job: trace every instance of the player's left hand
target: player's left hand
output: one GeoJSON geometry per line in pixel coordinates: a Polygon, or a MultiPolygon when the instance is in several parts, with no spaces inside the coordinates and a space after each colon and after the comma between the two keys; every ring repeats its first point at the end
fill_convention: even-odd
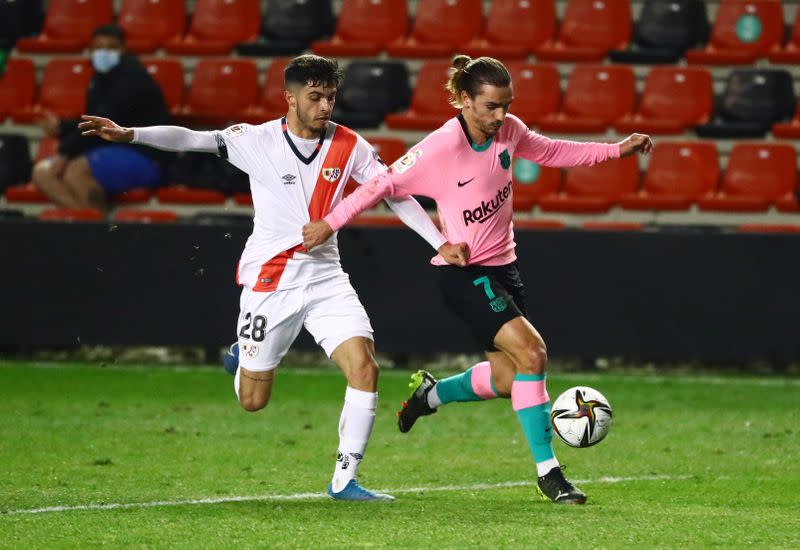
{"type": "Polygon", "coordinates": [[[306,249],[310,251],[315,247],[324,243],[333,235],[333,231],[329,224],[324,220],[317,220],[304,225],[302,230],[303,238],[303,244],[306,249]]]}
{"type": "Polygon", "coordinates": [[[630,136],[620,143],[620,157],[623,158],[634,154],[638,152],[642,154],[649,154],[652,150],[654,146],[653,142],[648,135],[635,133],[630,136]]]}
{"type": "Polygon", "coordinates": [[[439,247],[438,252],[447,263],[460,267],[464,267],[467,265],[469,258],[469,249],[467,244],[465,242],[453,244],[446,242],[439,247]]]}

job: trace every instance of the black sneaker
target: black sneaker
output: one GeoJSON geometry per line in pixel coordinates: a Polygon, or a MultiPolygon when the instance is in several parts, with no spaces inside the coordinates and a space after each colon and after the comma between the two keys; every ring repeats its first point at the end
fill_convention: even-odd
{"type": "Polygon", "coordinates": [[[421,370],[413,374],[409,386],[414,390],[407,402],[403,402],[401,410],[397,412],[399,430],[403,433],[410,431],[416,421],[419,417],[429,415],[437,412],[437,409],[429,407],[427,400],[427,395],[437,381],[429,372],[421,370]]]}
{"type": "Polygon", "coordinates": [[[564,477],[561,466],[557,466],[552,469],[544,476],[538,478],[538,485],[537,489],[539,494],[542,499],[551,501],[558,504],[584,504],[588,498],[583,492],[576,488],[564,477]]]}

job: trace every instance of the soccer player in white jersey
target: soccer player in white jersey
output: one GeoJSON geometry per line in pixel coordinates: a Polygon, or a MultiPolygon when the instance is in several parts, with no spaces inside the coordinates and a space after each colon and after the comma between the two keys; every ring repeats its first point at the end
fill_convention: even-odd
{"type": "MultiPolygon", "coordinates": [[[[237,283],[242,286],[238,324],[239,363],[233,383],[241,406],[248,411],[264,409],[270,398],[276,368],[304,325],[331,359],[342,369],[348,382],[340,420],[338,456],[328,494],[336,500],[393,500],[391,496],[372,492],[358,485],[356,474],[373,427],[377,402],[378,365],[375,360],[371,324],[341,264],[335,239],[309,252],[302,245],[301,227],[306,223],[323,218],[339,200],[350,177],[363,184],[386,168],[370,145],[352,130],[329,121],[342,75],[335,60],[305,54],[291,61],[285,71],[285,95],[289,107],[285,117],[258,125],[237,124],[222,131],[201,132],[173,126],[124,128],[107,119],[85,115],[80,126],[85,136],[96,135],[113,142],[132,142],[172,151],[199,151],[219,154],[249,175],[255,211],[253,232],[247,241],[236,272],[237,283]]],[[[443,256],[457,265],[466,265],[466,246],[448,243],[415,200],[408,198],[387,201],[396,214],[443,256]]]]}

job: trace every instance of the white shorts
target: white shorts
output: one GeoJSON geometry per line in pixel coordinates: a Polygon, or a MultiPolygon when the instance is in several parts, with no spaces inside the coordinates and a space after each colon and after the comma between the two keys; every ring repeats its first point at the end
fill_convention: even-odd
{"type": "Polygon", "coordinates": [[[271,292],[256,292],[243,287],[240,300],[240,313],[237,325],[240,366],[250,371],[266,371],[276,368],[304,325],[329,357],[340,344],[352,337],[365,337],[371,339],[373,331],[368,317],[346,273],[342,273],[333,277],[301,287],[271,292]]]}

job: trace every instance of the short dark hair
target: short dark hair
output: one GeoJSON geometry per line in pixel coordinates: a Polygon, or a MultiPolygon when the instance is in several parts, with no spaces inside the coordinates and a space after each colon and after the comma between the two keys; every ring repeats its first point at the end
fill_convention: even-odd
{"type": "Polygon", "coordinates": [[[92,38],[99,36],[110,37],[116,38],[121,44],[125,45],[125,34],[123,30],[118,26],[113,24],[105,24],[96,28],[93,33],[92,38]]]}
{"type": "Polygon", "coordinates": [[[309,85],[313,87],[324,85],[324,86],[331,85],[337,86],[343,81],[343,73],[336,60],[311,54],[306,54],[294,58],[287,66],[284,73],[284,85],[287,89],[290,84],[299,84],[302,86],[309,85]]]}

